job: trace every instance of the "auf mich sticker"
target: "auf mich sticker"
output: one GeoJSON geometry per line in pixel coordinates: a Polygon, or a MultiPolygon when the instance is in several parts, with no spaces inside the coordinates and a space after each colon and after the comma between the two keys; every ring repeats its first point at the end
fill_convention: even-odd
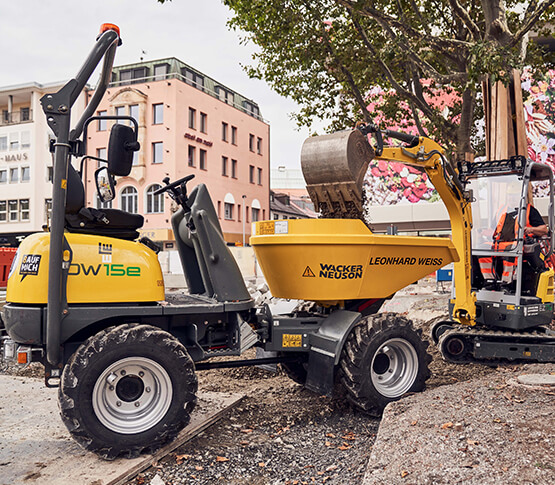
{"type": "Polygon", "coordinates": [[[40,264],[41,259],[41,255],[28,254],[23,256],[19,271],[19,273],[22,277],[21,282],[27,275],[38,275],[40,264]]]}

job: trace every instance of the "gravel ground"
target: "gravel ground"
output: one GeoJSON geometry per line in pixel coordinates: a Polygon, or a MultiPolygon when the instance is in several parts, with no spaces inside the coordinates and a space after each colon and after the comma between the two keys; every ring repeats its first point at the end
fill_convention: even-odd
{"type": "Polygon", "coordinates": [[[321,483],[334,484],[361,483],[380,421],[365,415],[336,400],[317,396],[291,381],[284,375],[251,368],[199,371],[199,390],[232,390],[247,393],[241,404],[209,429],[168,456],[156,466],[128,483],[202,484],[215,483],[238,484],[284,484],[321,483]]]}

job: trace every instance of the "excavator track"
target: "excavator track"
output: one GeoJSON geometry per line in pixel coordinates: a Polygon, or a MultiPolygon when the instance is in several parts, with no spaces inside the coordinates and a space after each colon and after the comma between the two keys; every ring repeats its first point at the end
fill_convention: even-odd
{"type": "Polygon", "coordinates": [[[363,183],[369,162],[375,157],[375,152],[365,136],[358,130],[349,130],[331,134],[311,137],[307,139],[303,145],[301,155],[301,165],[307,186],[307,190],[317,210],[325,218],[362,218],[363,212],[363,183]]]}
{"type": "Polygon", "coordinates": [[[454,363],[477,363],[498,364],[510,362],[532,362],[551,363],[555,362],[555,332],[545,327],[537,327],[528,332],[520,331],[494,330],[482,328],[457,326],[453,326],[441,333],[438,344],[439,350],[446,361],[454,363]]]}

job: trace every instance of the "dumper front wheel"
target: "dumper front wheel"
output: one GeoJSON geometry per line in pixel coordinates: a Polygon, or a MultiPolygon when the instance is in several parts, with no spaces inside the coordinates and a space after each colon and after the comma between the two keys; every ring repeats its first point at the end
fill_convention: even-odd
{"type": "Polygon", "coordinates": [[[63,422],[79,444],[106,459],[113,459],[118,456],[133,457],[144,451],[153,451],[174,438],[189,421],[191,412],[196,402],[197,379],[194,370],[194,365],[184,346],[170,334],[150,325],[125,325],[110,328],[91,337],[80,346],[70,359],[64,370],[59,391],[59,401],[63,422]]]}
{"type": "Polygon", "coordinates": [[[342,352],[338,376],[339,384],[344,388],[347,399],[353,404],[371,415],[380,416],[387,404],[400,398],[407,393],[421,391],[425,386],[425,382],[430,374],[428,367],[432,357],[426,351],[429,342],[422,340],[422,330],[414,328],[411,321],[402,316],[392,313],[385,313],[366,317],[353,329],[346,342],[342,352]]]}

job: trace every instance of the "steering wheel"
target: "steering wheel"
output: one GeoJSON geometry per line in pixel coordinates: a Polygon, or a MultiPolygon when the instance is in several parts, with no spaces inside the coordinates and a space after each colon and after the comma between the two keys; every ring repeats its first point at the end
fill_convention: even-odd
{"type": "Polygon", "coordinates": [[[168,182],[170,181],[169,177],[164,177],[163,181],[166,185],[155,191],[154,191],[153,195],[158,195],[170,190],[174,189],[179,186],[186,183],[195,177],[195,175],[194,174],[190,174],[170,184],[168,182]]]}

